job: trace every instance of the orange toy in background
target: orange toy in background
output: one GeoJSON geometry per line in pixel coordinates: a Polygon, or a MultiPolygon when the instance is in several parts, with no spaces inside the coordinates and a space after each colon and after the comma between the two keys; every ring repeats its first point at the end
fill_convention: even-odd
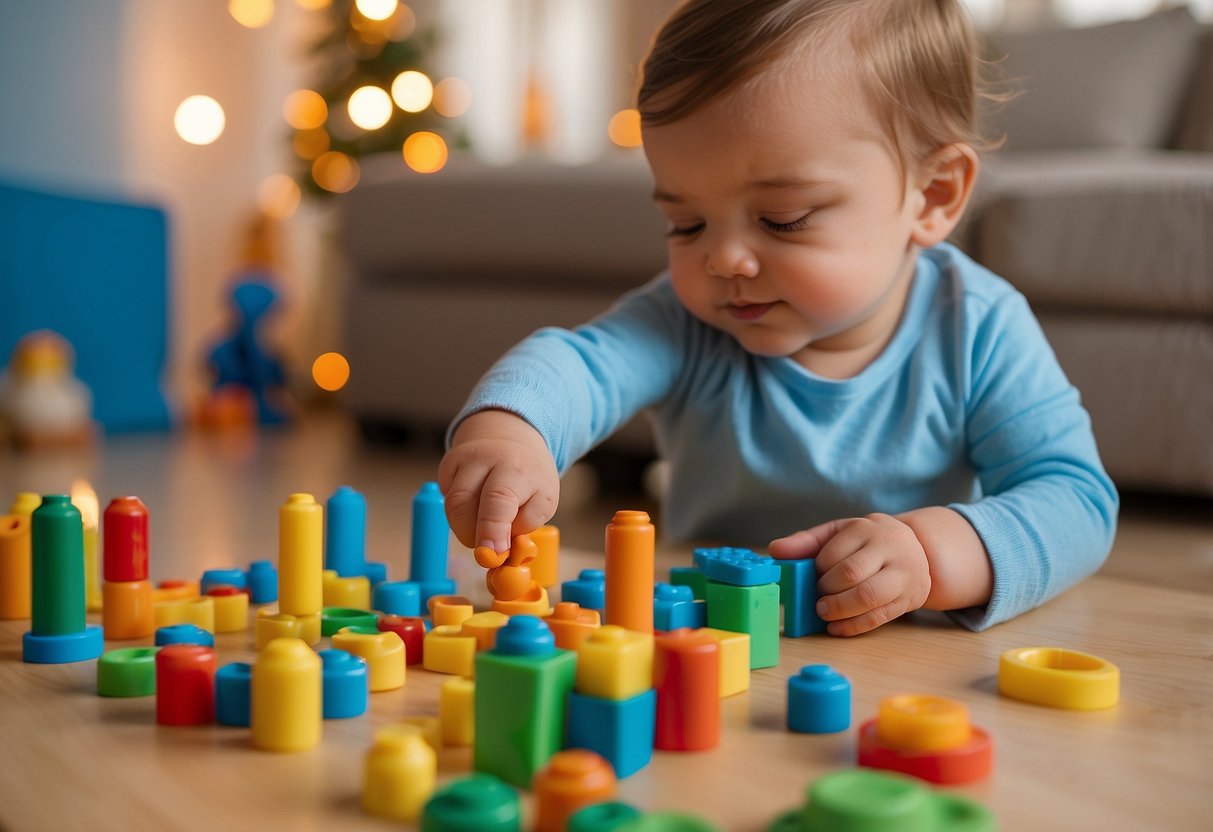
{"type": "Polygon", "coordinates": [[[25,334],[16,344],[6,372],[0,378],[0,421],[6,425],[8,434],[15,446],[27,448],[70,447],[89,445],[94,439],[91,392],[73,373],[75,357],[72,347],[62,336],[48,329],[25,334]]]}

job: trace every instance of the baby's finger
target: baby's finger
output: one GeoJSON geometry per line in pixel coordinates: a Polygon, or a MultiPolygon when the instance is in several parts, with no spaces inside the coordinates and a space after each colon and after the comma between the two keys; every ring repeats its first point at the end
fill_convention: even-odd
{"type": "Polygon", "coordinates": [[[557,497],[542,491],[538,491],[525,501],[518,511],[512,527],[511,535],[526,534],[542,526],[550,520],[555,513],[557,505],[557,497]]]}
{"type": "Polygon", "coordinates": [[[887,570],[878,570],[868,578],[844,591],[822,595],[817,602],[816,611],[824,621],[839,621],[856,617],[882,607],[895,601],[902,595],[903,585],[887,570]]]}
{"type": "Polygon", "coordinates": [[[818,593],[823,596],[834,595],[857,586],[874,576],[884,566],[884,559],[880,552],[865,546],[867,540],[837,536],[827,544],[817,559],[818,593]]]}
{"type": "Polygon", "coordinates": [[[899,599],[894,602],[877,608],[857,616],[839,621],[833,621],[827,624],[827,631],[830,635],[845,637],[858,635],[875,629],[907,612],[906,605],[899,599]]]}
{"type": "Polygon", "coordinates": [[[816,557],[824,545],[843,528],[850,523],[853,519],[836,519],[771,541],[767,552],[776,559],[799,559],[816,557]]]}
{"type": "Polygon", "coordinates": [[[482,484],[478,477],[465,469],[454,469],[448,473],[440,469],[440,489],[444,495],[444,507],[449,525],[459,541],[468,548],[473,548],[477,545],[476,526],[479,507],[479,496],[482,484]]]}
{"type": "Polygon", "coordinates": [[[481,490],[476,525],[476,546],[489,546],[499,553],[508,550],[512,528],[522,501],[512,487],[500,477],[490,473],[481,490]]]}

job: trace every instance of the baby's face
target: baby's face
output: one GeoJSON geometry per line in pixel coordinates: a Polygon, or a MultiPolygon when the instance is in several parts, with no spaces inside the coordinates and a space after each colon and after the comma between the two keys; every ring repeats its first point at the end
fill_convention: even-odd
{"type": "Polygon", "coordinates": [[[705,322],[733,335],[747,351],[763,356],[789,356],[809,368],[835,375],[852,375],[877,356],[896,328],[912,278],[915,247],[911,235],[924,198],[903,174],[882,127],[857,83],[841,76],[817,74],[806,63],[772,69],[747,86],[674,123],[644,129],[644,148],[655,178],[655,201],[669,223],[669,253],[674,289],[687,309],[705,322]]]}

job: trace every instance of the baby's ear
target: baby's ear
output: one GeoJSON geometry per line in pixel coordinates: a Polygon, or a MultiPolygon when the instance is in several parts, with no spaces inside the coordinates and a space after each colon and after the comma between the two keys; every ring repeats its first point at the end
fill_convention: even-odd
{"type": "Polygon", "coordinates": [[[921,166],[916,188],[920,197],[921,208],[916,218],[912,236],[913,242],[923,248],[934,246],[944,241],[958,224],[970,199],[980,162],[976,151],[968,144],[958,143],[943,147],[930,156],[921,166]]]}

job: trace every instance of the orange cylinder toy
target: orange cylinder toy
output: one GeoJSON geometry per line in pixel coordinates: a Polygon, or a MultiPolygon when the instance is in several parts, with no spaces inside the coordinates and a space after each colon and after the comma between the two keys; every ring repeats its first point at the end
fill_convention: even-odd
{"type": "Polygon", "coordinates": [[[618,510],[606,528],[605,557],[605,618],[607,624],[618,625],[635,632],[653,633],[653,601],[655,530],[646,511],[618,510]]]}
{"type": "Polygon", "coordinates": [[[719,692],[719,643],[709,634],[683,627],[658,637],[654,640],[653,682],[657,697],[654,747],[661,750],[694,751],[711,749],[719,744],[721,714],[719,692]]]}
{"type": "Polygon", "coordinates": [[[532,783],[536,809],[535,832],[564,832],[572,815],[583,807],[610,800],[616,792],[616,778],[612,765],[595,752],[583,749],[569,749],[555,753],[544,768],[535,775],[532,783]]]}
{"type": "Polygon", "coordinates": [[[545,525],[529,533],[529,537],[535,544],[537,551],[535,559],[531,566],[531,571],[533,579],[542,586],[549,589],[558,583],[558,561],[560,537],[558,527],[551,525],[545,525]]]}
{"type": "Polygon", "coordinates": [[[28,515],[11,514],[0,518],[0,620],[29,619],[32,613],[31,519],[28,515]]]}

